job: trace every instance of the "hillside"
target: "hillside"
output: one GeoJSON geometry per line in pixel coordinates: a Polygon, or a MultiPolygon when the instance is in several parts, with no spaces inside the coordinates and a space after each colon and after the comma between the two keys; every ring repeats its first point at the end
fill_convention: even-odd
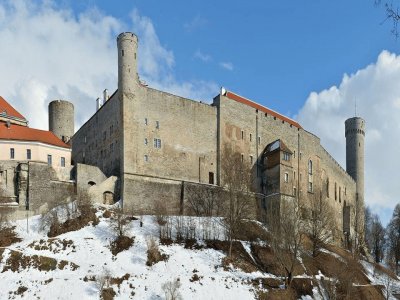
{"type": "MultiPolygon", "coordinates": [[[[28,233],[26,220],[14,223],[16,235],[22,240],[0,249],[0,299],[99,299],[101,288],[106,299],[123,299],[165,299],[165,284],[177,280],[181,283],[178,290],[183,299],[288,299],[292,298],[311,299],[324,299],[328,297],[327,283],[341,278],[335,273],[338,269],[347,274],[351,273],[355,284],[351,287],[352,299],[382,299],[389,277],[383,269],[364,261],[359,264],[351,264],[351,255],[346,251],[333,247],[326,248],[314,261],[305,252],[300,259],[301,263],[295,271],[292,290],[283,290],[283,282],[278,278],[281,272],[267,243],[268,235],[263,226],[256,222],[247,222],[244,227],[252,229],[243,236],[247,239],[235,242],[233,250],[234,259],[230,260],[226,258],[227,243],[223,241],[223,230],[218,219],[196,218],[180,218],[185,222],[189,222],[195,230],[196,239],[176,241],[176,226],[171,226],[170,236],[174,238],[159,240],[159,226],[154,216],[143,216],[141,228],[139,219],[130,217],[126,235],[133,238],[133,245],[113,256],[109,246],[116,237],[115,232],[110,224],[110,211],[103,207],[98,207],[95,212],[99,222],[95,225],[89,224],[80,229],[49,238],[46,231],[39,230],[41,221],[39,216],[28,219],[28,233]],[[151,236],[159,244],[160,261],[151,265],[148,261],[147,249],[151,236]],[[349,266],[353,272],[348,271],[349,266]]],[[[400,282],[394,278],[390,280],[392,291],[400,290],[400,282]]]]}

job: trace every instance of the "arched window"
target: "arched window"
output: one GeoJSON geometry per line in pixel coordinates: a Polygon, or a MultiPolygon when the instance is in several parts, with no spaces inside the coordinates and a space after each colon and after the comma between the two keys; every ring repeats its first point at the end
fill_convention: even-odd
{"type": "Polygon", "coordinates": [[[88,184],[89,186],[93,186],[97,184],[93,181],[89,181],[88,184]]]}
{"type": "Polygon", "coordinates": [[[308,165],[308,172],[311,176],[313,173],[313,165],[311,160],[309,160],[308,165]]]}

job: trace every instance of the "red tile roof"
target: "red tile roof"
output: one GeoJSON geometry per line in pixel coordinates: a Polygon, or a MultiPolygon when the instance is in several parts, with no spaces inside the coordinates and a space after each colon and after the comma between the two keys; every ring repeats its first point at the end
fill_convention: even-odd
{"type": "Polygon", "coordinates": [[[7,116],[15,117],[26,121],[25,117],[21,114],[13,107],[3,98],[0,95],[0,114],[6,112],[7,116]]]}
{"type": "Polygon", "coordinates": [[[243,97],[229,91],[227,91],[225,95],[227,97],[232,100],[242,103],[259,110],[263,112],[273,116],[294,126],[298,128],[302,128],[300,124],[293,120],[287,117],[276,112],[261,105],[243,97]]]}
{"type": "Polygon", "coordinates": [[[39,142],[56,146],[66,148],[70,148],[70,145],[66,144],[50,131],[46,131],[37,129],[30,128],[26,126],[20,126],[12,123],[8,129],[6,122],[0,122],[0,140],[5,140],[32,141],[39,142]]]}

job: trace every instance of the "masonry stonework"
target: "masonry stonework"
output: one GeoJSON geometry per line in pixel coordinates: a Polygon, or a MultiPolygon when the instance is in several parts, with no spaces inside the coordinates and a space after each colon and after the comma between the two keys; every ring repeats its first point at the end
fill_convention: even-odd
{"type": "Polygon", "coordinates": [[[184,213],[187,208],[185,203],[190,195],[190,189],[184,188],[190,185],[198,185],[202,188],[216,187],[223,189],[224,183],[221,174],[221,165],[225,158],[224,148],[229,147],[240,153],[243,160],[251,166],[253,177],[253,188],[258,198],[256,215],[262,217],[269,201],[288,201],[298,199],[308,206],[317,197],[327,202],[334,212],[336,236],[342,239],[347,235],[354,235],[355,208],[357,197],[363,202],[363,182],[359,175],[363,166],[363,152],[353,149],[358,141],[363,144],[363,137],[351,138],[346,125],[346,136],[350,142],[347,152],[348,166],[346,172],[322,146],[318,137],[305,130],[295,121],[245,98],[223,89],[210,105],[153,89],[140,82],[137,72],[138,38],[133,33],[122,33],[118,38],[118,89],[75,134],[72,141],[72,156],[74,162],[96,166],[108,177],[112,175],[119,177],[116,193],[123,202],[124,207],[142,212],[151,210],[157,201],[166,201],[172,213],[184,213]],[[267,147],[277,141],[282,145],[279,153],[271,156],[267,147]],[[277,164],[268,168],[268,159],[275,159],[277,164]],[[352,169],[358,170],[357,177],[352,173],[352,169]]]}

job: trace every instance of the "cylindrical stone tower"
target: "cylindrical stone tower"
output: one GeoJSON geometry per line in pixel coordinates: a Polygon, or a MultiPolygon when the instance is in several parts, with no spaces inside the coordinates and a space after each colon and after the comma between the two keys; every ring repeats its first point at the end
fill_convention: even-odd
{"type": "Polygon", "coordinates": [[[118,53],[118,91],[125,93],[133,93],[134,88],[138,81],[137,66],[137,55],[138,39],[136,35],[130,32],[125,32],[118,35],[117,39],[118,53]]]}
{"type": "MultiPolygon", "coordinates": [[[[365,127],[365,121],[359,117],[354,117],[346,120],[345,123],[346,151],[346,172],[356,181],[356,204],[355,211],[356,215],[355,226],[356,231],[361,232],[364,226],[364,149],[365,127]]],[[[363,239],[362,234],[358,238],[363,239]]]]}
{"type": "Polygon", "coordinates": [[[55,100],[49,103],[48,111],[49,115],[49,130],[53,132],[56,136],[65,142],[68,143],[74,134],[74,107],[72,103],[64,100],[55,100]]]}

